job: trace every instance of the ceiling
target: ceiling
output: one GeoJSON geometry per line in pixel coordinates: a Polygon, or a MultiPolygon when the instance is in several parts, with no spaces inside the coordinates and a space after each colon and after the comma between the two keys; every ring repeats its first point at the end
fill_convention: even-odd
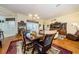
{"type": "Polygon", "coordinates": [[[5,7],[17,13],[20,13],[28,15],[29,13],[32,14],[38,14],[40,18],[45,19],[50,19],[51,18],[60,16],[68,14],[79,11],[79,4],[1,4],[1,6],[5,7]]]}

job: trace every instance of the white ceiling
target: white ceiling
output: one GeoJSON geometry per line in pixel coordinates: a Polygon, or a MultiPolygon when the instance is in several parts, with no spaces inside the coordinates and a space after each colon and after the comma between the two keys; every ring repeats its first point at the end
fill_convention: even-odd
{"type": "Polygon", "coordinates": [[[13,11],[18,13],[22,13],[28,15],[29,13],[34,14],[38,14],[40,18],[45,19],[49,19],[54,17],[61,16],[67,14],[68,14],[79,11],[79,4],[1,4],[1,6],[5,7],[13,11]],[[56,7],[57,6],[59,7],[56,7]]]}

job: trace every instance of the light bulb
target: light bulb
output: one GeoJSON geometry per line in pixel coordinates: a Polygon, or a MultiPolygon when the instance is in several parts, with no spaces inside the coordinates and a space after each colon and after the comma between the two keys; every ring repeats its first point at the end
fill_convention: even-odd
{"type": "Polygon", "coordinates": [[[39,17],[36,18],[39,19],[39,17]]]}
{"type": "Polygon", "coordinates": [[[32,14],[27,15],[30,17],[32,17],[32,14]]]}
{"type": "Polygon", "coordinates": [[[33,16],[38,17],[38,15],[36,14],[33,16]]]}

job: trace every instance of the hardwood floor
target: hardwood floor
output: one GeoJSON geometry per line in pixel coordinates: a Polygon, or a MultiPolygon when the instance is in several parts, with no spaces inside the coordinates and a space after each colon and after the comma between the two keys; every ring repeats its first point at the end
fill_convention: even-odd
{"type": "Polygon", "coordinates": [[[21,40],[21,37],[12,36],[12,37],[5,38],[3,42],[2,43],[2,49],[0,50],[1,52],[0,53],[2,54],[6,54],[7,51],[11,41],[20,40],[21,40]]]}
{"type": "Polygon", "coordinates": [[[0,48],[0,55],[2,51],[2,48],[0,48]]]}
{"type": "MultiPolygon", "coordinates": [[[[69,50],[73,52],[75,54],[79,54],[79,41],[72,41],[67,39],[61,40],[57,39],[53,41],[53,43],[59,46],[69,50]]],[[[0,49],[0,53],[5,54],[6,54],[6,53],[11,41],[20,40],[23,38],[19,36],[16,37],[14,36],[11,37],[5,38],[3,42],[3,47],[4,48],[0,49]]]]}
{"type": "Polygon", "coordinates": [[[53,43],[59,46],[69,50],[73,52],[75,54],[79,54],[79,41],[74,41],[66,39],[62,40],[57,40],[59,39],[55,40],[54,39],[53,43]]]}

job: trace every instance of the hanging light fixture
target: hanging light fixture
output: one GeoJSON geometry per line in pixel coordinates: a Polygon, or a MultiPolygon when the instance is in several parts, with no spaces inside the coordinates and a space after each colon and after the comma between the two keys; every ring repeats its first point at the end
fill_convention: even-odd
{"type": "Polygon", "coordinates": [[[27,15],[30,17],[32,17],[32,14],[27,15]]]}
{"type": "Polygon", "coordinates": [[[39,19],[39,17],[36,18],[39,19]]]}
{"type": "Polygon", "coordinates": [[[30,17],[28,18],[35,19],[39,19],[39,16],[36,14],[32,15],[32,14],[27,15],[30,17]]]}
{"type": "Polygon", "coordinates": [[[38,15],[36,14],[33,16],[38,17],[38,15]]]}

